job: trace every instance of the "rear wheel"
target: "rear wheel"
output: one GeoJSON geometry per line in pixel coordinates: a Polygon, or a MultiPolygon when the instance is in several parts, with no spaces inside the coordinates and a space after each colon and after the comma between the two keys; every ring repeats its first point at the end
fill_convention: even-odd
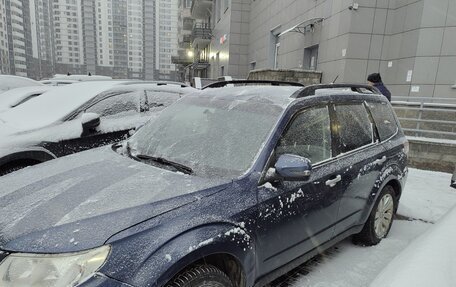
{"type": "Polygon", "coordinates": [[[29,166],[30,165],[23,164],[19,164],[17,165],[11,166],[0,169],[0,176],[2,176],[13,172],[24,168],[29,166]]]}
{"type": "Polygon", "coordinates": [[[171,282],[166,285],[166,287],[233,287],[232,282],[224,272],[214,266],[210,265],[199,265],[185,270],[174,278],[171,282]]]}
{"type": "Polygon", "coordinates": [[[395,195],[394,189],[389,185],[384,187],[367,221],[364,226],[362,231],[354,236],[354,243],[369,246],[378,244],[381,240],[387,236],[390,230],[392,225],[395,212],[397,208],[397,201],[395,195]]]}
{"type": "Polygon", "coordinates": [[[2,176],[13,172],[27,167],[30,166],[40,163],[39,161],[33,160],[20,160],[16,161],[10,162],[0,167],[0,176],[2,176]]]}

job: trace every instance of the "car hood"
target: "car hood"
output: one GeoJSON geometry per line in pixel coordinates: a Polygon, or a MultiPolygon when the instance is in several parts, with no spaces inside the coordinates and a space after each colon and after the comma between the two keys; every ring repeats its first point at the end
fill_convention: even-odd
{"type": "Polygon", "coordinates": [[[39,253],[52,253],[71,252],[93,248],[104,244],[111,236],[136,224],[182,206],[219,191],[228,180],[210,179],[173,172],[144,164],[118,154],[109,147],[104,147],[58,159],[18,171],[0,178],[0,250],[39,253]]]}

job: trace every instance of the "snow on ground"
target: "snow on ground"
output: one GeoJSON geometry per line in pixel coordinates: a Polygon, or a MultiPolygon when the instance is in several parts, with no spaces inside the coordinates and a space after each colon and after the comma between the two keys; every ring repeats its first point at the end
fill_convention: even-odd
{"type": "Polygon", "coordinates": [[[410,169],[408,180],[400,204],[398,214],[417,220],[395,220],[388,237],[382,241],[379,245],[371,247],[364,247],[353,245],[350,239],[345,240],[325,252],[325,254],[314,259],[275,281],[270,286],[275,287],[367,287],[397,255],[434,224],[430,223],[436,221],[456,205],[456,190],[449,187],[451,176],[450,174],[410,169]]]}

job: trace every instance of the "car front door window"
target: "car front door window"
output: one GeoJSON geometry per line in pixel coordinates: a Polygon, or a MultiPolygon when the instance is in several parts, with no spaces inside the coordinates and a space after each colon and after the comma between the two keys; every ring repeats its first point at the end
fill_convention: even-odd
{"type": "Polygon", "coordinates": [[[307,158],[313,163],[317,163],[328,159],[332,157],[331,144],[330,118],[327,106],[310,109],[298,114],[280,141],[276,151],[277,157],[283,154],[292,154],[307,158]]]}

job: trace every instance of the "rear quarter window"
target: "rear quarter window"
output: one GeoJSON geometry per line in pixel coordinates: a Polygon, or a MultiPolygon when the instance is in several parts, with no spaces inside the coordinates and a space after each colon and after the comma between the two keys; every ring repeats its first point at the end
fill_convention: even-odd
{"type": "Polygon", "coordinates": [[[394,135],[398,131],[398,127],[396,119],[394,115],[394,111],[388,103],[384,102],[368,102],[368,106],[378,130],[380,138],[383,141],[389,138],[394,135]]]}

